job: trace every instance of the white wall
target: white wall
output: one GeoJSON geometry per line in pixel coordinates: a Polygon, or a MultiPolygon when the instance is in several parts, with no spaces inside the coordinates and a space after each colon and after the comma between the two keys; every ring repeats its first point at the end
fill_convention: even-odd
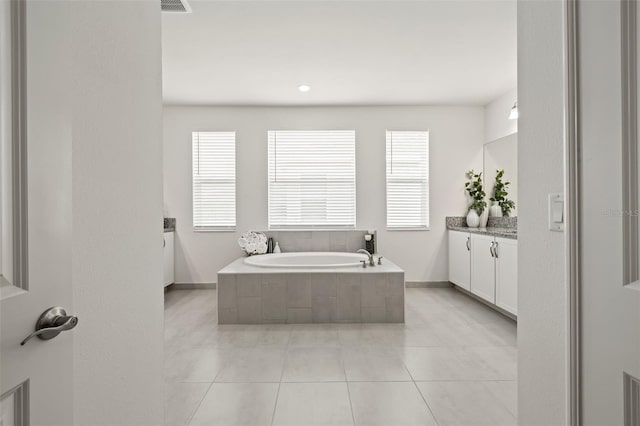
{"type": "Polygon", "coordinates": [[[508,118],[514,103],[518,97],[518,89],[514,88],[494,100],[485,106],[485,134],[484,138],[485,142],[490,142],[514,133],[518,132],[518,120],[511,120],[508,118]]]}
{"type": "Polygon", "coordinates": [[[518,249],[518,355],[518,412],[520,425],[560,425],[566,423],[567,405],[567,287],[565,277],[565,234],[548,231],[547,195],[553,192],[562,192],[564,187],[564,137],[563,2],[520,1],[518,5],[518,88],[520,116],[518,134],[519,188],[518,249]]]}
{"type": "Polygon", "coordinates": [[[162,116],[160,6],[158,1],[90,2],[67,2],[72,12],[72,87],[69,92],[73,105],[73,145],[72,178],[73,214],[73,285],[74,309],[80,320],[73,332],[75,340],[74,375],[74,424],[141,425],[163,424],[163,381],[162,172],[161,120],[162,116]]]}
{"type": "Polygon", "coordinates": [[[464,190],[465,172],[471,168],[482,170],[482,147],[484,136],[484,111],[482,107],[305,107],[288,108],[250,107],[192,107],[164,106],[164,178],[165,214],[177,218],[176,247],[176,283],[215,283],[217,271],[241,255],[236,242],[240,233],[250,229],[267,229],[267,131],[271,129],[355,129],[357,141],[357,229],[377,229],[379,251],[405,269],[407,281],[446,281],[448,276],[445,216],[466,214],[467,201],[464,190]],[[191,150],[191,131],[237,130],[237,232],[196,233],[192,231],[191,150]],[[430,130],[430,195],[431,231],[385,231],[385,134],[385,130],[430,130]]]}

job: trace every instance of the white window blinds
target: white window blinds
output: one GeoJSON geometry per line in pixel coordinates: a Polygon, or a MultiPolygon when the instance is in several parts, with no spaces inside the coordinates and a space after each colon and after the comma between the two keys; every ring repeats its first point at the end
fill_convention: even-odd
{"type": "Polygon", "coordinates": [[[355,228],[355,131],[268,131],[269,225],[270,229],[280,229],[295,228],[301,229],[324,228],[355,228]]]}
{"type": "Polygon", "coordinates": [[[386,168],[387,208],[387,229],[427,229],[429,225],[429,139],[427,131],[386,131],[386,152],[387,164],[386,168]]]}
{"type": "Polygon", "coordinates": [[[236,171],[235,148],[235,132],[192,132],[193,173],[193,218],[194,230],[215,230],[234,229],[236,225],[236,171]]]}

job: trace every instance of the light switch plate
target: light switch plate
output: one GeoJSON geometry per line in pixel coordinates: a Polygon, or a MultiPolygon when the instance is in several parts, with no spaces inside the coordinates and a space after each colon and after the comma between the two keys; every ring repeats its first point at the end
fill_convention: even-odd
{"type": "Polygon", "coordinates": [[[556,232],[563,232],[565,227],[564,206],[564,195],[561,193],[550,193],[548,197],[548,204],[549,226],[549,230],[556,232]]]}

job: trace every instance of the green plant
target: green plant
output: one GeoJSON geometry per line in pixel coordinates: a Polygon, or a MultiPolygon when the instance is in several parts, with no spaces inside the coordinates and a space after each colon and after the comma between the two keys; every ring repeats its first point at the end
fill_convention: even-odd
{"type": "Polygon", "coordinates": [[[486,202],[484,199],[486,195],[483,189],[482,178],[482,172],[476,174],[474,170],[467,171],[467,177],[469,181],[465,183],[465,188],[472,200],[472,202],[467,211],[473,210],[472,209],[476,211],[478,215],[481,215],[486,207],[486,202]]]}
{"type": "Polygon", "coordinates": [[[511,210],[515,209],[515,203],[507,198],[508,193],[507,188],[510,184],[510,182],[503,182],[502,179],[504,175],[504,170],[497,170],[495,179],[494,194],[490,200],[498,203],[501,208],[503,216],[508,216],[511,210]]]}

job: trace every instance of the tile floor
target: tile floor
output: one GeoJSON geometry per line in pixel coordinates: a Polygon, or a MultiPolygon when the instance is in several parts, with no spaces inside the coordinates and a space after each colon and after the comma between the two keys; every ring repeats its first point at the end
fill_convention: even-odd
{"type": "Polygon", "coordinates": [[[406,324],[252,325],[216,325],[216,290],[172,290],[165,295],[165,375],[166,380],[165,424],[170,425],[355,425],[515,425],[517,416],[516,385],[517,359],[515,323],[452,288],[406,289],[406,324]]]}

